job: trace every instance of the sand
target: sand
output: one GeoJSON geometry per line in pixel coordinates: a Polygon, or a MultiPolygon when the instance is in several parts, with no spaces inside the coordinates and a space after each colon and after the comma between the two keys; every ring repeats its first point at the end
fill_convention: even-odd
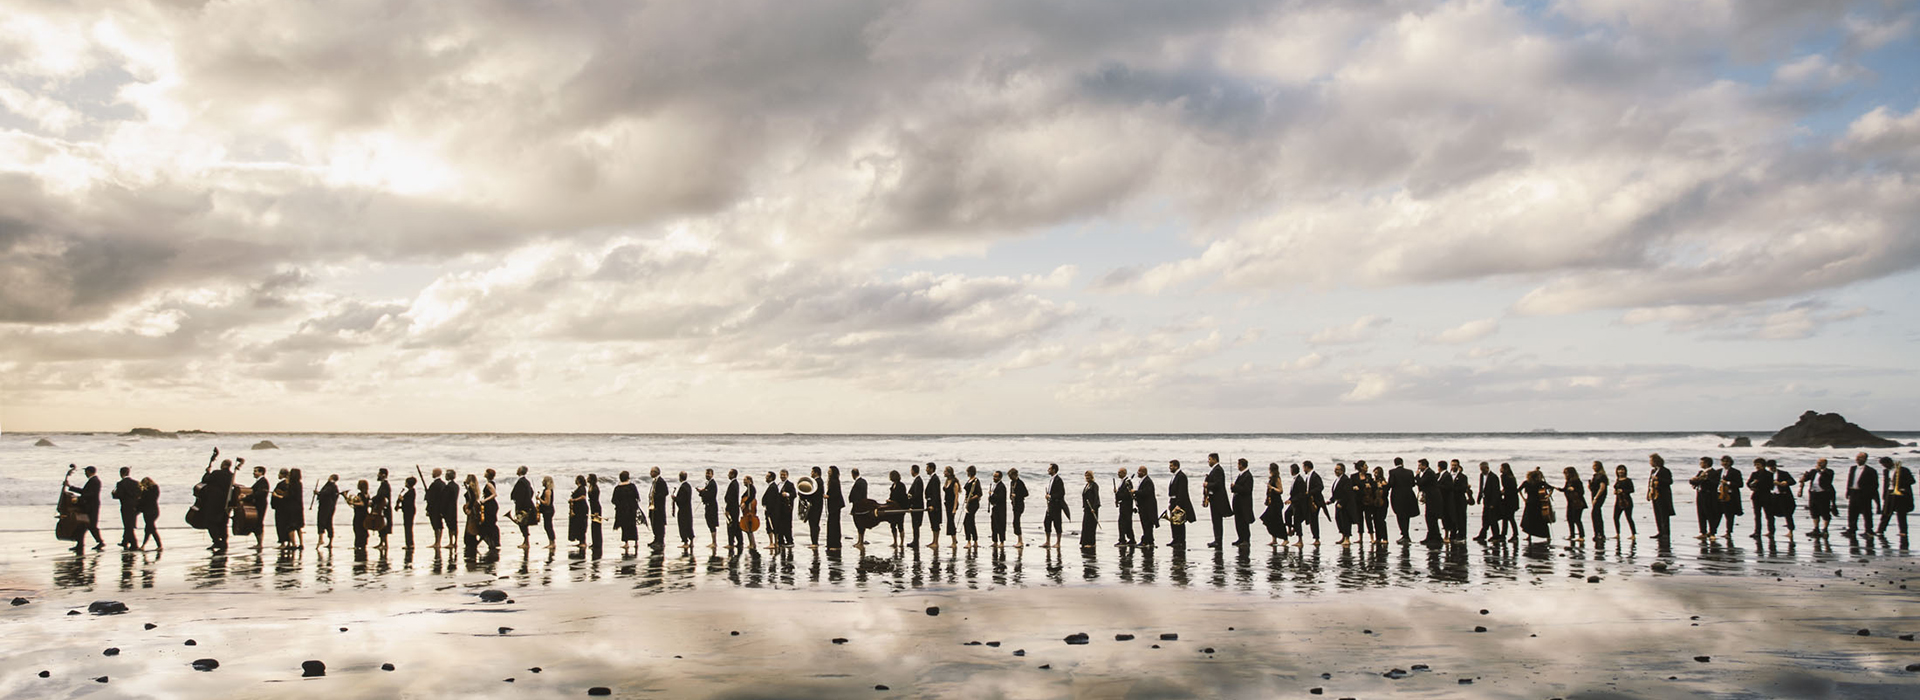
{"type": "Polygon", "coordinates": [[[597,560],[511,548],[497,560],[449,561],[426,550],[357,559],[351,550],[208,554],[201,533],[171,529],[168,552],[70,554],[34,525],[45,513],[11,508],[0,514],[0,590],[33,602],[0,608],[0,687],[8,697],[583,697],[596,685],[619,697],[827,698],[1290,697],[1481,697],[1915,697],[1920,691],[1920,643],[1898,639],[1920,631],[1920,565],[1904,548],[1883,546],[1679,542],[1663,554],[1648,539],[1617,545],[1319,547],[1315,550],[1136,554],[1026,551],[892,557],[884,547],[832,556],[803,549],[790,556],[607,557],[597,560]],[[130,612],[104,616],[83,613],[94,600],[124,601],[130,612]],[[306,660],[324,661],[325,677],[301,678],[306,660]],[[484,603],[478,593],[503,590],[511,602],[484,603]],[[219,669],[196,672],[190,662],[217,658],[219,669]]]}

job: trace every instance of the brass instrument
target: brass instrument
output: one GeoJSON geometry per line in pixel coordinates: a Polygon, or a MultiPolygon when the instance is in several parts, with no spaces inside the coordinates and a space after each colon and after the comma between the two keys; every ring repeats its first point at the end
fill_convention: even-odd
{"type": "Polygon", "coordinates": [[[1181,525],[1191,521],[1188,513],[1181,506],[1172,506],[1167,511],[1162,514],[1161,518],[1174,525],[1181,525]]]}
{"type": "MultiPolygon", "coordinates": [[[[810,476],[802,476],[796,481],[795,486],[796,493],[803,497],[812,495],[818,490],[810,476]]],[[[798,515],[801,520],[811,520],[814,506],[811,498],[799,498],[798,515]]]]}
{"type": "Polygon", "coordinates": [[[1891,492],[1893,496],[1906,496],[1908,494],[1903,485],[1907,479],[1901,477],[1910,474],[1905,466],[1899,462],[1895,462],[1894,468],[1892,469],[1889,478],[1892,487],[1891,492]]]}

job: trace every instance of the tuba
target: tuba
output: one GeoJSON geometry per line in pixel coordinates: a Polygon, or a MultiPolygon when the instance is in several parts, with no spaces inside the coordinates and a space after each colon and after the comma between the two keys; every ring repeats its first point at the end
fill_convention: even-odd
{"type": "Polygon", "coordinates": [[[814,508],[814,499],[808,497],[813,496],[818,490],[814,481],[810,476],[802,476],[795,482],[795,491],[802,497],[799,501],[798,513],[801,520],[811,520],[814,508]]]}

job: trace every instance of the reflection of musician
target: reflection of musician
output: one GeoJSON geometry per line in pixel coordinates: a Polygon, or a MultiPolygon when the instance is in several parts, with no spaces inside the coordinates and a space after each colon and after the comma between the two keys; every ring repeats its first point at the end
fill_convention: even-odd
{"type": "Polygon", "coordinates": [[[977,472],[975,466],[969,465],[966,470],[967,476],[964,489],[965,510],[966,514],[965,525],[965,533],[968,548],[977,548],[977,532],[976,515],[983,493],[982,488],[977,478],[977,472]]]}
{"type": "Polygon", "coordinates": [[[91,534],[96,542],[95,550],[104,549],[104,542],[98,527],[102,485],[97,476],[97,469],[93,466],[88,466],[82,471],[86,479],[81,486],[64,485],[64,488],[77,495],[77,505],[80,512],[88,516],[87,530],[75,541],[74,552],[83,553],[86,534],[91,534]]]}
{"type": "Polygon", "coordinates": [[[1003,473],[997,470],[993,473],[992,480],[993,484],[989,501],[991,533],[991,542],[996,549],[1004,546],[1006,536],[1008,491],[1002,477],[1003,473]]]}
{"type": "MultiPolygon", "coordinates": [[[[848,494],[849,500],[857,513],[866,507],[865,503],[868,499],[868,485],[858,469],[850,469],[850,476],[853,481],[848,494]]],[[[865,536],[867,528],[863,526],[861,519],[855,518],[857,544],[859,548],[864,548],[866,544],[865,536]]]]}
{"type": "Polygon", "coordinates": [[[1137,479],[1132,487],[1132,491],[1140,524],[1140,534],[1136,547],[1150,549],[1154,546],[1154,535],[1160,516],[1154,482],[1151,478],[1147,466],[1139,466],[1137,470],[1137,479]]]}
{"type": "Polygon", "coordinates": [[[139,483],[130,477],[130,467],[121,467],[120,478],[112,492],[112,497],[118,501],[123,527],[123,536],[120,544],[123,549],[128,548],[139,549],[139,544],[135,534],[139,512],[139,483]]]}

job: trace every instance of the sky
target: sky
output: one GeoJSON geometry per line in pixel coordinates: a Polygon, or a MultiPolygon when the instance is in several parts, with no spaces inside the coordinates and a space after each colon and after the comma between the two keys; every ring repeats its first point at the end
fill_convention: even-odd
{"type": "Polygon", "coordinates": [[[1920,430],[1920,2],[1767,0],[1287,0],[678,1],[406,2],[0,0],[0,430],[75,430],[971,433],[1775,430],[1809,409],[1840,412],[1870,429],[1920,430]]]}

